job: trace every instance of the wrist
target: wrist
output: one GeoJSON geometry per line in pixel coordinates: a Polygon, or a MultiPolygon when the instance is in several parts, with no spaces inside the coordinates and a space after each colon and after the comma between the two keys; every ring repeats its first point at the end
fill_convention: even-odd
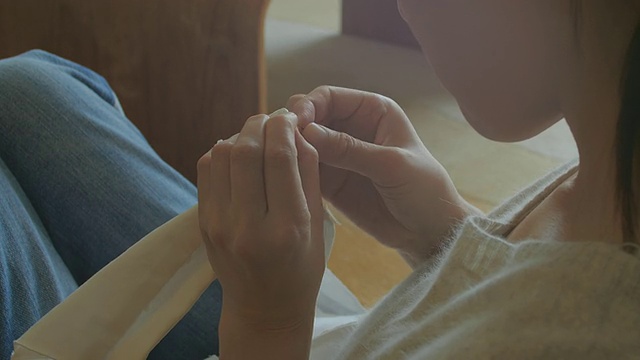
{"type": "Polygon", "coordinates": [[[265,310],[260,312],[231,309],[224,309],[224,304],[220,320],[220,328],[237,329],[259,332],[273,332],[277,333],[282,332],[295,331],[310,323],[312,324],[315,316],[315,309],[302,312],[292,312],[280,314],[276,311],[265,310]]]}
{"type": "Polygon", "coordinates": [[[257,358],[270,359],[308,359],[310,351],[314,320],[313,314],[297,318],[290,318],[285,321],[281,319],[275,322],[269,321],[265,322],[264,317],[247,319],[244,315],[240,316],[223,310],[219,326],[220,358],[224,360],[257,358]]]}
{"type": "Polygon", "coordinates": [[[413,269],[430,260],[439,255],[446,246],[443,246],[446,242],[454,237],[459,226],[470,216],[484,216],[483,212],[472,205],[456,192],[452,198],[456,200],[443,201],[443,207],[440,208],[437,220],[413,241],[407,242],[415,245],[408,249],[398,249],[398,252],[413,269]]]}
{"type": "MultiPolygon", "coordinates": [[[[234,324],[242,324],[247,327],[262,328],[271,328],[275,329],[293,327],[302,322],[314,319],[316,305],[315,301],[302,301],[296,302],[262,298],[258,298],[250,302],[241,302],[237,297],[227,296],[223,296],[223,307],[221,315],[221,319],[232,319],[234,324]]],[[[291,299],[291,295],[287,296],[283,295],[283,299],[291,299]]]]}
{"type": "Polygon", "coordinates": [[[229,314],[225,314],[223,310],[220,321],[220,329],[225,330],[242,331],[258,333],[273,334],[292,332],[297,332],[309,325],[313,326],[314,316],[312,315],[301,317],[265,321],[263,318],[257,319],[250,319],[229,314]]]}

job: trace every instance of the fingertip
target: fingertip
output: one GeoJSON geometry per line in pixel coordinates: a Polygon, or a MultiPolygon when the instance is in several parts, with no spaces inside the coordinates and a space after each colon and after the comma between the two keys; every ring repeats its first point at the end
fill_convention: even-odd
{"type": "Polygon", "coordinates": [[[303,96],[294,104],[289,107],[289,110],[293,113],[297,115],[298,119],[298,126],[304,129],[307,125],[315,121],[315,107],[313,103],[307,96],[303,96]]]}
{"type": "Polygon", "coordinates": [[[238,133],[225,140],[221,141],[220,141],[215,145],[218,146],[231,145],[235,144],[240,134],[238,133]]]}
{"type": "Polygon", "coordinates": [[[283,130],[289,131],[294,129],[298,129],[299,125],[299,117],[295,113],[288,111],[288,112],[276,115],[270,118],[266,124],[267,128],[276,128],[276,131],[285,131],[283,130]]]}
{"type": "Polygon", "coordinates": [[[264,121],[264,120],[269,118],[269,115],[265,114],[257,114],[250,117],[249,117],[247,121],[260,121],[260,120],[264,121]]]}
{"type": "Polygon", "coordinates": [[[307,95],[303,94],[296,94],[294,95],[293,95],[288,99],[286,107],[289,109],[290,109],[295,106],[296,103],[303,99],[307,95]]]}
{"type": "Polygon", "coordinates": [[[315,146],[320,143],[321,143],[324,138],[329,134],[329,130],[325,127],[316,123],[309,123],[303,130],[301,134],[311,145],[315,146]]]}

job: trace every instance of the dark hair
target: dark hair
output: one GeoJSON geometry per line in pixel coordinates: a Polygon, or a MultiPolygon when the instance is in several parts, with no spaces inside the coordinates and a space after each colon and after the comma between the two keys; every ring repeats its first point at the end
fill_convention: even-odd
{"type": "Polygon", "coordinates": [[[640,48],[640,26],[636,26],[628,51],[626,60],[621,79],[620,89],[621,97],[620,112],[617,127],[616,156],[617,183],[616,187],[618,203],[622,221],[622,229],[627,251],[634,253],[638,251],[638,237],[638,208],[637,169],[636,164],[640,157],[640,48]]]}
{"type": "MultiPolygon", "coordinates": [[[[638,235],[638,205],[637,172],[636,163],[640,158],[640,25],[637,25],[628,49],[620,83],[620,111],[617,125],[616,144],[615,152],[616,156],[616,193],[618,209],[620,213],[623,238],[625,251],[635,255],[640,249],[638,235]]],[[[572,0],[572,5],[575,16],[574,21],[576,41],[579,45],[581,34],[581,24],[582,0],[572,0]]]]}

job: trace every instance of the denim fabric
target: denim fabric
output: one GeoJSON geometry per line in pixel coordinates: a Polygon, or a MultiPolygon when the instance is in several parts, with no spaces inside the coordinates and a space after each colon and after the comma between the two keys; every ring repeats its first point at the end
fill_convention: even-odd
{"type": "MultiPolygon", "coordinates": [[[[197,199],[195,187],[158,157],[137,129],[121,112],[114,93],[103,78],[86,68],[42,51],[32,51],[17,57],[0,61],[0,312],[0,359],[9,359],[12,342],[41,317],[100,269],[152,230],[195,204],[197,199]]],[[[186,316],[151,353],[151,359],[201,359],[218,352],[217,328],[221,306],[221,290],[218,283],[214,283],[186,316]]]]}

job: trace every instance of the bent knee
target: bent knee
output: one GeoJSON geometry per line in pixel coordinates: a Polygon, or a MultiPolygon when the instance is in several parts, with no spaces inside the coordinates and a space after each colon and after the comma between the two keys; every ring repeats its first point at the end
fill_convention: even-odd
{"type": "Polygon", "coordinates": [[[101,97],[112,105],[116,104],[115,95],[104,78],[92,71],[82,66],[42,50],[32,50],[20,55],[0,61],[0,101],[27,99],[32,102],[44,98],[52,99],[65,93],[70,86],[84,86],[101,97]]]}
{"type": "Polygon", "coordinates": [[[33,50],[26,53],[0,61],[0,101],[4,107],[26,103],[36,102],[40,99],[50,99],[52,95],[60,94],[60,81],[65,78],[59,74],[61,71],[56,64],[57,57],[53,55],[40,50],[33,50]]]}

